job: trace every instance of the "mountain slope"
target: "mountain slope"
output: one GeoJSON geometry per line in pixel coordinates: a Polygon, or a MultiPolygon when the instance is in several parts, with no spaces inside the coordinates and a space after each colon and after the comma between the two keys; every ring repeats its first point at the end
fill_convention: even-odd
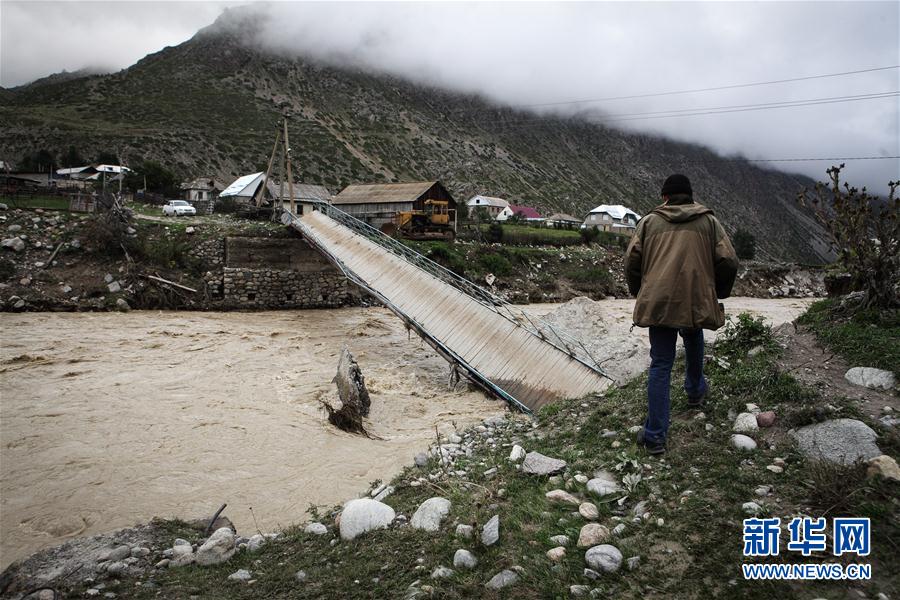
{"type": "Polygon", "coordinates": [[[545,118],[536,121],[531,114],[492,105],[476,97],[416,85],[393,77],[276,56],[237,43],[227,21],[207,28],[185,43],[150,55],[120,73],[71,79],[59,78],[6,91],[0,100],[0,157],[13,159],[42,147],[57,150],[74,144],[84,156],[111,150],[130,163],[147,157],[161,161],[186,179],[207,173],[225,180],[264,167],[280,116],[289,114],[296,175],[304,182],[325,184],[335,191],[352,182],[440,179],[462,200],[477,192],[500,196],[550,212],[557,211],[580,215],[600,203],[624,203],[644,214],[657,203],[660,183],[671,172],[684,172],[692,178],[697,199],[715,209],[730,233],[740,226],[756,233],[760,256],[818,263],[828,255],[821,230],[811,217],[794,205],[797,190],[812,183],[808,178],[761,169],[740,161],[726,161],[706,148],[645,135],[626,133],[575,119],[545,118]]]}

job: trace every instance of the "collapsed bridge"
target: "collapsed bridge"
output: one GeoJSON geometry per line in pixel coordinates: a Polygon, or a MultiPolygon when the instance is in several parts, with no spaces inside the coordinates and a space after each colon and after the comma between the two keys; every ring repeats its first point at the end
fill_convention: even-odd
{"type": "Polygon", "coordinates": [[[351,281],[379,300],[465,376],[487,392],[504,399],[525,412],[532,412],[547,403],[564,398],[575,398],[602,391],[609,385],[608,378],[584,345],[539,319],[533,318],[495,295],[437,264],[380,231],[324,202],[300,204],[299,216],[284,210],[281,219],[284,224],[298,231],[308,243],[319,251],[351,281]]]}

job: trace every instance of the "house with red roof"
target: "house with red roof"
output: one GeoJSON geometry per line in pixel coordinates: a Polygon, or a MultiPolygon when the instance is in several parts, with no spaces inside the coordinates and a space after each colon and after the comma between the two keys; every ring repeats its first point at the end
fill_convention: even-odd
{"type": "Polygon", "coordinates": [[[513,216],[518,216],[521,220],[532,223],[541,223],[545,220],[538,212],[535,208],[526,206],[519,206],[510,204],[509,208],[513,216]]]}

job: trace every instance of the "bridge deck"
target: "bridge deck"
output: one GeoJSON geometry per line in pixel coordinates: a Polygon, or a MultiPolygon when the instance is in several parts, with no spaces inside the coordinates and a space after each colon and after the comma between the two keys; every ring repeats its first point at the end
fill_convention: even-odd
{"type": "Polygon", "coordinates": [[[309,211],[291,223],[305,238],[339,265],[352,278],[387,301],[388,306],[445,356],[457,363],[471,376],[488,381],[514,400],[533,411],[548,402],[562,398],[579,397],[605,389],[609,385],[598,372],[468,295],[319,211],[309,211]]]}

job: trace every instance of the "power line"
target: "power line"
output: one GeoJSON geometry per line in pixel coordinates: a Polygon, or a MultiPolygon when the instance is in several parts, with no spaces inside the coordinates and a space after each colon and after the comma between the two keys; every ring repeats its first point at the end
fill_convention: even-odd
{"type": "Polygon", "coordinates": [[[813,98],[798,100],[790,100],[741,105],[719,106],[700,108],[677,109],[636,113],[611,114],[606,116],[612,118],[672,114],[689,113],[697,111],[712,111],[738,109],[762,108],[798,105],[815,102],[845,100],[867,99],[900,94],[900,90],[891,92],[877,92],[844,96],[838,96],[822,98],[813,98]]]}
{"type": "Polygon", "coordinates": [[[724,162],[803,162],[826,161],[840,161],[863,160],[873,160],[900,159],[900,155],[896,156],[886,156],[842,157],[806,158],[791,158],[769,159],[754,159],[748,158],[726,159],[720,159],[724,162]]]}
{"type": "MultiPolygon", "coordinates": [[[[831,78],[865,73],[876,72],[900,68],[900,64],[880,67],[800,77],[768,81],[700,88],[609,97],[539,103],[532,104],[516,105],[516,108],[524,108],[567,105],[614,101],[676,95],[752,87],[818,79],[831,78]]],[[[453,113],[462,112],[489,112],[497,109],[459,109],[453,113]]]]}
{"type": "MultiPolygon", "coordinates": [[[[752,105],[743,105],[658,111],[596,117],[589,121],[583,117],[579,119],[578,124],[588,124],[610,123],[640,120],[648,120],[706,115],[800,107],[889,98],[900,96],[900,91],[893,91],[851,96],[843,96],[803,100],[765,103],[752,105]]],[[[556,116],[552,117],[537,117],[512,121],[487,123],[482,121],[481,125],[496,125],[507,129],[528,128],[541,123],[545,123],[568,120],[572,124],[571,117],[556,116]]]]}

